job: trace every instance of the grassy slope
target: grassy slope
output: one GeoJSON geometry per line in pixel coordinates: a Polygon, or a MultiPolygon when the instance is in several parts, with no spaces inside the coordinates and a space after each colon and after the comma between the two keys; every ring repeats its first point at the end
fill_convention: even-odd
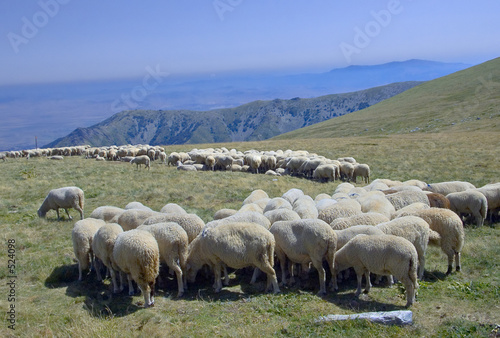
{"type": "Polygon", "coordinates": [[[407,133],[418,127],[420,132],[446,132],[485,131],[500,132],[500,57],[479,65],[420,85],[382,102],[363,110],[339,117],[288,133],[277,136],[273,139],[341,137],[359,135],[370,136],[407,133]]]}
{"type": "MultiPolygon", "coordinates": [[[[3,178],[0,182],[0,231],[4,243],[10,238],[17,239],[17,324],[16,335],[31,336],[57,335],[74,337],[95,335],[160,336],[268,335],[293,336],[340,334],[350,336],[408,336],[466,334],[487,335],[500,320],[498,305],[500,298],[500,258],[498,225],[476,229],[466,228],[466,243],[462,255],[463,272],[445,278],[446,259],[440,250],[432,248],[428,250],[425,281],[421,283],[417,302],[413,308],[415,325],[408,327],[391,327],[366,323],[341,323],[315,324],[314,320],[321,315],[404,309],[404,301],[401,289],[376,287],[357,301],[353,299],[354,281],[344,285],[338,294],[329,293],[325,298],[316,297],[317,276],[300,288],[284,286],[282,295],[263,294],[264,279],[255,286],[248,285],[250,274],[232,273],[232,285],[216,295],[211,289],[212,280],[199,279],[197,285],[192,285],[183,299],[175,299],[176,283],[172,278],[159,290],[156,307],[147,310],[140,307],[141,296],[111,295],[109,281],[104,285],[96,281],[94,275],[88,276],[84,282],[77,282],[77,266],[72,257],[71,230],[74,222],[56,222],[51,211],[46,220],[36,218],[36,211],[49,189],[67,185],[79,185],[86,193],[86,215],[99,205],[123,205],[135,199],[158,210],[166,203],[175,202],[208,221],[219,208],[238,208],[245,197],[254,189],[264,189],[272,197],[280,196],[290,188],[299,188],[313,197],[320,193],[332,193],[338,183],[323,184],[293,177],[273,177],[240,173],[183,172],[155,163],[150,172],[136,171],[133,166],[122,163],[98,162],[81,158],[68,158],[61,162],[42,159],[12,160],[0,164],[3,178]]],[[[370,138],[314,139],[214,145],[240,149],[305,149],[333,158],[350,154],[373,166],[373,177],[410,178],[436,181],[464,179],[480,185],[498,180],[500,169],[498,161],[488,161],[493,154],[498,155],[495,139],[489,137],[482,148],[477,149],[471,141],[472,134],[456,134],[453,139],[421,134],[408,137],[397,136],[370,138]],[[475,164],[467,164],[473,151],[475,164]],[[392,151],[394,143],[398,143],[399,151],[392,151]]],[[[0,266],[1,308],[7,309],[6,264],[0,266]]],[[[0,335],[12,334],[5,321],[0,328],[0,335]]],[[[187,146],[167,146],[167,151],[192,149],[187,146]]],[[[199,144],[198,148],[214,146],[199,144]]]]}

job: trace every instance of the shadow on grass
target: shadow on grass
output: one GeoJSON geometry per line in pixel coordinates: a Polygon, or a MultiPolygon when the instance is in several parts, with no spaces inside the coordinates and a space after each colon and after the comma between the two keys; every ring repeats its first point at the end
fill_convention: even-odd
{"type": "Polygon", "coordinates": [[[55,268],[45,281],[45,286],[49,288],[66,288],[66,295],[73,298],[84,297],[83,306],[86,311],[93,317],[99,318],[122,317],[136,312],[144,307],[138,304],[133,304],[133,298],[127,294],[128,287],[122,293],[114,294],[111,291],[111,285],[98,281],[94,272],[85,275],[82,281],[77,281],[78,271],[78,264],[60,266],[55,268]]]}

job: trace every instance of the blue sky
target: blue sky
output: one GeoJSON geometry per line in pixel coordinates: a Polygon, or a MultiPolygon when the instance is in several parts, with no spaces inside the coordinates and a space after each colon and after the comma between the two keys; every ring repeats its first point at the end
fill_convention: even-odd
{"type": "Polygon", "coordinates": [[[166,73],[175,74],[218,73],[228,71],[320,72],[353,64],[378,64],[397,60],[418,59],[475,64],[500,56],[500,1],[425,0],[341,1],[306,0],[211,0],[120,1],[70,0],[4,1],[0,1],[0,85],[121,78],[143,76],[147,67],[157,68],[166,73]]]}

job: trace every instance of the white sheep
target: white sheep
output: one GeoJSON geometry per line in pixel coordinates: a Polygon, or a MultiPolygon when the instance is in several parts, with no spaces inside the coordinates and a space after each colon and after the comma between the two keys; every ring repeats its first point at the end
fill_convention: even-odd
{"type": "MultiPolygon", "coordinates": [[[[92,249],[95,257],[99,259],[101,263],[109,269],[111,275],[113,287],[113,292],[117,293],[121,291],[122,287],[118,288],[116,280],[116,276],[115,271],[112,264],[113,249],[117,236],[124,231],[119,224],[113,223],[107,223],[99,228],[98,230],[94,235],[92,243],[92,249]]],[[[102,279],[100,269],[96,267],[97,278],[100,282],[102,279]]]]}
{"type": "Polygon", "coordinates": [[[73,250],[78,263],[79,276],[77,280],[82,281],[82,271],[94,266],[95,270],[94,260],[94,256],[92,248],[92,243],[94,235],[105,222],[102,220],[89,218],[75,222],[72,233],[73,250]]]}
{"type": "Polygon", "coordinates": [[[336,188],[334,192],[334,194],[337,193],[346,193],[346,194],[354,188],[354,185],[350,183],[346,182],[339,184],[336,188]]]}
{"type": "MultiPolygon", "coordinates": [[[[280,262],[282,273],[282,283],[286,285],[286,277],[285,268],[287,259],[294,263],[305,264],[312,262],[313,266],[317,269],[319,276],[320,289],[318,294],[322,295],[326,294],[326,274],[322,264],[325,259],[332,273],[333,270],[333,258],[336,250],[337,240],[335,233],[328,224],[323,221],[316,219],[305,219],[294,221],[283,221],[275,222],[269,230],[274,236],[276,243],[275,250],[277,258],[280,262]]],[[[293,277],[293,271],[289,272],[293,277]]]]}
{"type": "Polygon", "coordinates": [[[442,182],[438,183],[428,184],[423,190],[441,194],[446,196],[451,193],[456,192],[464,191],[468,189],[475,189],[476,187],[472,184],[468,182],[460,181],[452,181],[448,182],[442,182]]]}
{"type": "Polygon", "coordinates": [[[342,200],[332,205],[320,210],[319,209],[318,218],[324,221],[329,224],[337,218],[344,217],[349,217],[357,214],[361,214],[361,207],[359,203],[355,200],[350,199],[348,200],[342,200]]]}
{"type": "Polygon", "coordinates": [[[370,225],[356,225],[340,230],[334,230],[337,236],[337,250],[339,250],[349,241],[356,236],[360,234],[373,235],[380,235],[384,234],[383,231],[374,226],[370,225]]]}
{"type": "Polygon", "coordinates": [[[336,165],[332,164],[330,164],[324,163],[326,164],[321,164],[317,166],[314,170],[312,174],[312,178],[318,180],[322,182],[335,181],[336,177],[338,177],[339,169],[336,165]]]}
{"type": "Polygon", "coordinates": [[[270,228],[271,224],[270,220],[260,212],[252,211],[247,211],[243,212],[238,212],[235,214],[226,218],[209,222],[204,227],[213,227],[218,226],[222,224],[233,223],[237,222],[252,223],[262,226],[266,229],[270,228]]]}
{"type": "Polygon", "coordinates": [[[346,162],[341,162],[340,165],[340,178],[346,181],[351,181],[353,177],[354,170],[354,166],[352,163],[346,162]]]}
{"type": "Polygon", "coordinates": [[[430,231],[432,231],[426,221],[419,217],[413,216],[404,216],[385,223],[379,224],[376,227],[383,231],[386,234],[388,234],[402,237],[408,240],[415,246],[418,256],[418,260],[419,264],[418,269],[418,278],[422,279],[424,274],[425,262],[425,255],[429,241],[430,231]]]}
{"type": "Polygon", "coordinates": [[[143,224],[148,225],[158,223],[170,222],[174,222],[180,225],[187,233],[189,242],[191,242],[201,231],[205,225],[204,221],[200,217],[195,214],[178,214],[172,213],[164,214],[160,214],[154,215],[144,220],[143,224]]]}
{"type": "Polygon", "coordinates": [[[135,209],[142,210],[152,211],[152,209],[146,206],[140,202],[136,201],[134,201],[129,203],[125,206],[125,210],[135,209]]]}
{"type": "Polygon", "coordinates": [[[293,208],[291,203],[287,200],[281,197],[276,197],[274,198],[273,198],[268,202],[263,210],[263,214],[264,213],[268,211],[283,208],[292,210],[293,208]]]}
{"type": "Polygon", "coordinates": [[[374,212],[381,214],[389,218],[395,211],[394,205],[390,202],[382,192],[376,190],[368,192],[361,196],[356,199],[361,206],[361,211],[365,213],[374,212]]]}
{"type": "Polygon", "coordinates": [[[138,170],[140,165],[144,165],[149,171],[150,167],[150,158],[146,155],[142,155],[136,157],[130,161],[131,165],[136,164],[138,170]]]}
{"type": "Polygon", "coordinates": [[[215,281],[214,286],[215,292],[220,292],[222,288],[221,275],[223,265],[238,269],[250,266],[254,266],[265,272],[268,278],[266,290],[272,284],[274,293],[280,292],[274,268],[274,260],[275,240],[273,235],[267,230],[260,226],[253,223],[227,223],[215,227],[207,228],[201,233],[190,243],[187,264],[187,277],[190,282],[194,282],[197,273],[201,267],[205,264],[209,265],[215,273],[215,281]]]}
{"type": "Polygon", "coordinates": [[[243,205],[252,203],[259,200],[266,198],[269,198],[268,194],[263,190],[261,189],[257,189],[253,191],[252,191],[248,197],[243,201],[243,205]]]}
{"type": "Polygon", "coordinates": [[[334,288],[338,289],[336,278],[336,274],[352,266],[357,274],[357,289],[355,295],[357,298],[361,293],[361,284],[363,275],[365,275],[366,282],[365,293],[368,293],[371,287],[370,276],[370,272],[381,275],[392,275],[402,282],[406,290],[407,307],[411,306],[415,299],[415,292],[418,287],[417,276],[417,272],[418,256],[415,247],[407,240],[401,237],[390,235],[375,235],[371,236],[362,234],[356,236],[336,252],[335,256],[333,277],[334,283],[334,288]]]}
{"type": "Polygon", "coordinates": [[[104,220],[105,222],[109,222],[116,218],[117,219],[125,210],[121,208],[113,206],[100,206],[93,210],[89,217],[91,218],[104,220]]]}
{"type": "Polygon", "coordinates": [[[431,207],[430,206],[424,203],[420,202],[416,202],[402,208],[395,212],[391,215],[391,219],[394,219],[400,217],[412,215],[418,210],[424,209],[428,209],[431,207]]]}
{"type": "Polygon", "coordinates": [[[370,181],[370,167],[366,164],[354,164],[354,169],[352,177],[353,181],[356,182],[358,176],[360,176],[367,185],[370,181]]]}
{"type": "Polygon", "coordinates": [[[488,213],[490,217],[490,223],[494,223],[494,216],[499,213],[500,207],[500,183],[493,184],[488,184],[480,188],[476,189],[478,191],[482,193],[486,198],[488,202],[488,213]]]}
{"type": "Polygon", "coordinates": [[[436,208],[417,210],[414,215],[423,218],[429,225],[431,230],[433,230],[439,234],[439,236],[434,236],[430,232],[429,244],[439,246],[448,258],[448,269],[446,273],[448,276],[452,271],[453,258],[455,262],[456,271],[460,271],[461,267],[460,262],[461,249],[463,248],[465,235],[462,221],[461,220],[456,213],[448,209],[436,208]]]}
{"type": "Polygon", "coordinates": [[[112,261],[113,267],[127,274],[128,278],[134,280],[143,293],[145,307],[154,306],[155,281],[159,273],[159,257],[160,257],[158,244],[153,235],[148,232],[143,230],[134,229],[119,234],[116,239],[113,251],[113,256],[112,261]]]}
{"type": "Polygon", "coordinates": [[[164,263],[175,272],[177,278],[178,288],[178,297],[182,296],[184,292],[185,282],[185,277],[182,277],[186,270],[186,263],[188,251],[188,237],[186,231],[176,223],[172,222],[160,223],[149,225],[141,225],[138,229],[150,232],[156,240],[158,244],[160,256],[160,261],[164,263]]]}
{"type": "Polygon", "coordinates": [[[271,225],[278,221],[285,221],[298,220],[302,218],[295,211],[288,209],[277,209],[275,210],[271,210],[265,213],[264,212],[264,216],[268,218],[271,224],[271,225]]]}
{"type": "Polygon", "coordinates": [[[318,218],[318,214],[319,214],[318,210],[314,201],[310,196],[306,195],[303,196],[296,199],[292,206],[294,211],[297,212],[302,219],[314,219],[318,218]]]}
{"type": "Polygon", "coordinates": [[[152,216],[158,215],[160,213],[153,211],[138,209],[128,209],[119,215],[116,222],[121,225],[124,231],[126,231],[137,228],[140,225],[147,219],[152,216]]]}
{"type": "Polygon", "coordinates": [[[213,218],[214,220],[218,220],[226,218],[235,214],[239,211],[238,210],[226,208],[224,208],[215,212],[213,218]]]}
{"type": "Polygon", "coordinates": [[[446,196],[450,203],[450,209],[459,215],[464,214],[469,214],[473,215],[476,221],[476,226],[478,227],[482,226],[487,215],[488,206],[488,202],[484,194],[476,190],[471,189],[464,191],[451,193],[446,196]]]}
{"type": "Polygon", "coordinates": [[[82,220],[84,217],[84,191],[77,187],[64,187],[62,188],[54,189],[49,192],[45,199],[40,207],[37,212],[39,217],[45,217],[46,213],[50,210],[56,210],[58,220],[60,219],[59,212],[59,208],[63,208],[66,212],[69,219],[73,219],[69,214],[68,209],[73,208],[79,212],[82,220]]]}
{"type": "Polygon", "coordinates": [[[183,214],[187,214],[187,212],[179,205],[175,203],[168,203],[162,207],[160,211],[160,213],[170,213],[183,214]]]}
{"type": "Polygon", "coordinates": [[[335,230],[340,230],[357,225],[371,225],[373,226],[381,223],[388,222],[390,219],[384,215],[376,212],[367,212],[369,213],[364,213],[348,217],[337,218],[329,224],[335,230]]]}
{"type": "Polygon", "coordinates": [[[396,211],[400,209],[413,203],[420,202],[429,205],[429,201],[426,194],[422,191],[403,190],[399,192],[386,195],[386,197],[393,205],[396,211]]]}

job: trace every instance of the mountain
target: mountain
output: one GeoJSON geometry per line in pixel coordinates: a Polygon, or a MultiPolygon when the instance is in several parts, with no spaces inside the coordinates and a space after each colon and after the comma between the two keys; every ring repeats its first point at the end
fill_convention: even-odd
{"type": "Polygon", "coordinates": [[[142,77],[127,79],[64,83],[49,83],[0,87],[0,115],[2,119],[0,126],[0,150],[20,149],[34,146],[34,140],[37,135],[39,144],[44,144],[61,137],[78,127],[88,127],[100,122],[123,110],[188,110],[205,111],[215,109],[235,107],[257,100],[288,99],[295,97],[312,98],[335,93],[347,93],[397,82],[414,81],[427,81],[470,67],[460,63],[446,63],[418,60],[410,60],[379,65],[361,66],[352,66],[319,73],[304,73],[285,75],[267,72],[259,73],[250,71],[182,76],[168,73],[172,71],[160,65],[145,67],[142,77]],[[157,82],[149,80],[147,88],[143,86],[145,79],[156,70],[162,76],[154,76],[157,82]]]}
{"type": "Polygon", "coordinates": [[[95,146],[145,143],[153,145],[249,141],[263,140],[286,132],[366,108],[420,84],[420,82],[402,82],[350,93],[329,95],[308,99],[295,98],[287,100],[256,101],[233,108],[218,109],[206,111],[174,110],[137,110],[120,112],[100,123],[88,128],[79,128],[66,136],[44,146],[51,147],[87,144],[95,146]]]}
{"type": "MultiPolygon", "coordinates": [[[[463,132],[467,131],[500,132],[500,57],[481,64],[422,84],[389,99],[381,102],[366,109],[277,136],[273,139],[312,138],[322,138],[363,135],[368,136],[375,136],[391,134],[401,134],[415,132],[463,132]]],[[[476,140],[479,147],[481,140],[476,140]]]]}

